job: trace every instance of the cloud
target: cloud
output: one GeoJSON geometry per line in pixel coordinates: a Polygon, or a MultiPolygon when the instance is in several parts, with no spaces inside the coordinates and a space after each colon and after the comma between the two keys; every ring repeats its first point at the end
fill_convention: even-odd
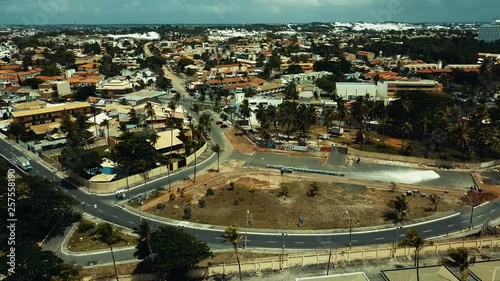
{"type": "Polygon", "coordinates": [[[70,23],[74,20],[81,23],[95,24],[112,23],[228,23],[283,22],[342,21],[376,21],[372,14],[386,13],[392,5],[397,4],[402,8],[396,13],[391,13],[391,19],[395,21],[421,22],[426,21],[488,21],[497,16],[497,12],[500,8],[500,0],[478,0],[474,1],[466,0],[149,0],[145,1],[137,0],[86,0],[82,1],[68,0],[0,0],[0,24],[23,23],[22,18],[47,18],[46,23],[70,23]],[[44,12],[49,17],[42,17],[44,12]]]}

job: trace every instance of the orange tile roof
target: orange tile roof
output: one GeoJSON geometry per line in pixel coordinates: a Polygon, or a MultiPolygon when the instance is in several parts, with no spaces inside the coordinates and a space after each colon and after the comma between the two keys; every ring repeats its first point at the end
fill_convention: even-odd
{"type": "Polygon", "coordinates": [[[62,80],[62,77],[60,76],[35,76],[35,78],[41,80],[45,82],[48,81],[57,81],[62,80]]]}
{"type": "Polygon", "coordinates": [[[19,86],[9,86],[7,87],[6,87],[2,90],[5,92],[13,92],[18,90],[22,88],[19,86]]]}
{"type": "Polygon", "coordinates": [[[13,70],[0,70],[0,75],[7,75],[7,74],[11,75],[17,73],[13,70]]]}

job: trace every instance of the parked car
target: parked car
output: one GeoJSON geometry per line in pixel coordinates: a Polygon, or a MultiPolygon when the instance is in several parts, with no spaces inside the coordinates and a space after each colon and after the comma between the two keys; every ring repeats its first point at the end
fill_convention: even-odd
{"type": "Polygon", "coordinates": [[[225,123],[222,121],[218,121],[217,120],[216,125],[221,125],[225,123]]]}
{"type": "Polygon", "coordinates": [[[319,139],[326,140],[330,139],[329,138],[329,135],[327,134],[323,134],[319,136],[319,139]]]}
{"type": "Polygon", "coordinates": [[[220,128],[228,128],[228,125],[226,124],[222,124],[221,123],[220,128]]]}

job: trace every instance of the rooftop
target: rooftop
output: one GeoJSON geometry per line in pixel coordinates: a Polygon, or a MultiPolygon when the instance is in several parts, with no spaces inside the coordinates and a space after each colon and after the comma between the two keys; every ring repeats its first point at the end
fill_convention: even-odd
{"type": "MultiPolygon", "coordinates": [[[[431,281],[459,281],[459,279],[447,268],[443,266],[434,266],[432,267],[420,267],[419,272],[420,280],[431,281]]],[[[416,270],[414,267],[409,269],[398,269],[394,270],[382,271],[382,275],[384,276],[387,281],[417,281],[416,270]]]]}
{"type": "Polygon", "coordinates": [[[34,115],[45,114],[54,112],[84,108],[90,108],[90,104],[86,102],[77,102],[73,103],[70,103],[56,106],[38,109],[30,110],[26,110],[17,112],[13,112],[12,115],[14,118],[23,117],[34,115]]]}

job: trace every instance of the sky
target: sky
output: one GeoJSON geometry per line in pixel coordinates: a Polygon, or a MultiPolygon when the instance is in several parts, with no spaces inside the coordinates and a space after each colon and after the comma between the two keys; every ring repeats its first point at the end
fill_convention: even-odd
{"type": "Polygon", "coordinates": [[[500,0],[0,0],[0,24],[73,24],[76,20],[77,24],[176,24],[180,23],[193,24],[257,23],[296,23],[341,21],[346,22],[380,22],[387,21],[410,22],[486,22],[500,16],[500,0]]]}

